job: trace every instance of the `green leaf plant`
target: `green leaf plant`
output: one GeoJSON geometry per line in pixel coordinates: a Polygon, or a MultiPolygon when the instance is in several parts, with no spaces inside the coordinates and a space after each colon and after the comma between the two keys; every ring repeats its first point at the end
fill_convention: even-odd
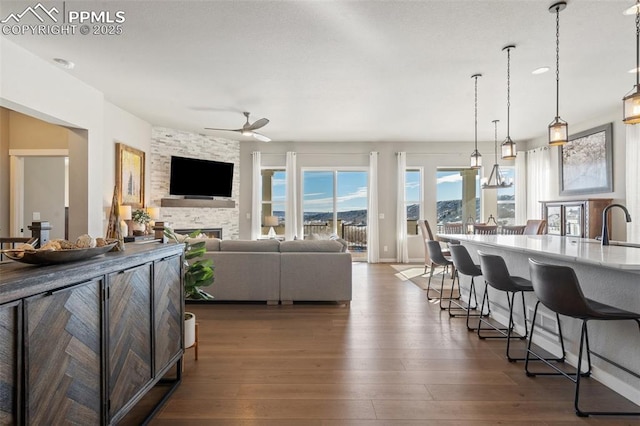
{"type": "Polygon", "coordinates": [[[212,260],[208,259],[194,260],[204,255],[206,251],[205,242],[201,241],[193,243],[188,240],[194,238],[201,233],[199,229],[186,236],[179,236],[170,228],[165,228],[164,233],[167,238],[179,244],[185,244],[184,281],[184,286],[185,298],[195,300],[212,300],[214,297],[201,289],[200,287],[208,286],[214,282],[214,266],[212,260]]]}

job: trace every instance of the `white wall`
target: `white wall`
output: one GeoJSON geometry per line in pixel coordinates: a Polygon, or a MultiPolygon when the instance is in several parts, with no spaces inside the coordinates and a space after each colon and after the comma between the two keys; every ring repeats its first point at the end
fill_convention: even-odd
{"type": "Polygon", "coordinates": [[[2,56],[0,63],[0,105],[24,114],[73,129],[69,142],[69,164],[70,192],[69,196],[70,218],[70,239],[86,232],[97,237],[105,233],[104,213],[111,204],[111,196],[115,180],[115,140],[148,151],[150,140],[150,124],[106,102],[102,93],[77,79],[71,74],[23,49],[5,38],[0,37],[0,49],[2,56]]]}

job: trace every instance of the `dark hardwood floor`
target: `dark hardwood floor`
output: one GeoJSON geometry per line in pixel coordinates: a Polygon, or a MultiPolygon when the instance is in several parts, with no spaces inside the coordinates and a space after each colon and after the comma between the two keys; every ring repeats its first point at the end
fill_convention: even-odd
{"type": "MultiPolygon", "coordinates": [[[[639,425],[640,418],[577,418],[573,410],[573,383],[558,377],[526,378],[521,362],[509,364],[504,357],[504,341],[480,341],[474,333],[467,332],[462,318],[451,318],[436,305],[426,300],[425,292],[410,282],[399,280],[390,265],[355,263],[353,270],[353,300],[350,308],[329,304],[295,304],[291,306],[268,306],[264,304],[233,304],[187,305],[187,309],[196,313],[200,331],[199,361],[194,361],[193,348],[186,351],[183,383],[152,422],[156,425],[202,425],[327,426],[348,425],[361,426],[404,425],[639,425]]],[[[608,408],[634,405],[591,379],[587,379],[583,391],[586,402],[600,404],[608,408]]]]}

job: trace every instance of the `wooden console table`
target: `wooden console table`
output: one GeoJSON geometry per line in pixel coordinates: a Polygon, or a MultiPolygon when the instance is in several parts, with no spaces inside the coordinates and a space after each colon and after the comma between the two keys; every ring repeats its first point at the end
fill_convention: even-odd
{"type": "Polygon", "coordinates": [[[183,349],[183,245],[150,244],[136,245],[128,244],[125,252],[112,252],[90,259],[58,265],[39,266],[10,262],[0,264],[0,404],[0,424],[114,424],[120,421],[150,389],[175,367],[176,372],[160,405],[180,383],[183,349]]]}

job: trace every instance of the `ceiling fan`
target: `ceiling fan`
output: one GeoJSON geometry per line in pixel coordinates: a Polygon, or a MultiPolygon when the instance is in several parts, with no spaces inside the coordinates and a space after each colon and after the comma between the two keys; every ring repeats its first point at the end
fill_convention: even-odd
{"type": "Polygon", "coordinates": [[[246,117],[246,121],[242,128],[238,129],[204,128],[208,130],[231,131],[238,132],[245,136],[251,136],[262,142],[270,142],[271,139],[259,133],[254,131],[263,127],[269,123],[269,120],[265,118],[258,119],[258,120],[252,123],[249,122],[249,112],[243,112],[244,116],[246,117]]]}

